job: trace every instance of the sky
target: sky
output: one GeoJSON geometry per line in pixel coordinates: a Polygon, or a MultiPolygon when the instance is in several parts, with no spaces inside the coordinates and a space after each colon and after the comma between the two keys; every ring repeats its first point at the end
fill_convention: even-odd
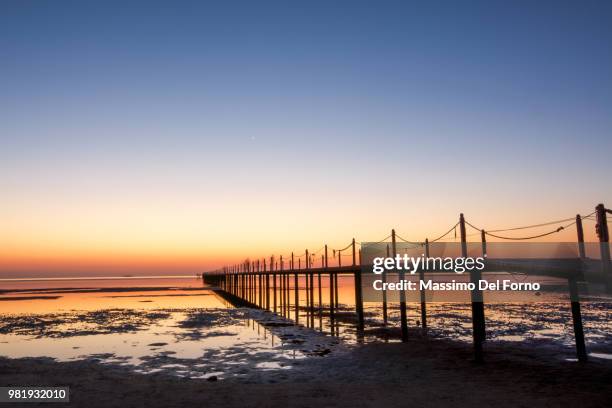
{"type": "MultiPolygon", "coordinates": [[[[457,222],[460,211],[475,225],[489,229],[526,225],[591,213],[597,203],[612,203],[611,153],[612,145],[612,3],[605,1],[473,1],[461,2],[357,1],[91,2],[3,0],[0,9],[0,277],[84,275],[197,273],[239,260],[316,249],[326,243],[340,249],[354,237],[359,241],[377,241],[395,228],[404,238],[418,240],[439,235],[457,222]]],[[[574,240],[575,231],[566,231],[551,239],[574,240]]],[[[585,225],[587,239],[595,239],[592,222],[585,225]]]]}

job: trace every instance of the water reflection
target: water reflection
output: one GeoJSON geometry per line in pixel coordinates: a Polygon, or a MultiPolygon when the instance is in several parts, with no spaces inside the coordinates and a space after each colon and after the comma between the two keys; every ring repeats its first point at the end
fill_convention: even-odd
{"type": "MultiPolygon", "coordinates": [[[[232,308],[212,291],[206,288],[170,288],[163,286],[151,290],[147,287],[143,292],[130,286],[127,290],[114,287],[93,291],[77,288],[61,289],[61,299],[28,301],[4,301],[0,329],[1,355],[11,357],[51,357],[61,361],[86,359],[114,365],[145,374],[159,373],[198,378],[256,377],[260,373],[277,370],[282,371],[290,369],[296,361],[313,356],[325,355],[338,344],[336,340],[295,325],[291,322],[260,310],[232,308]]],[[[20,296],[22,292],[4,294],[4,296],[20,296]]],[[[27,290],[36,292],[39,287],[27,290]]]]}
{"type": "MultiPolygon", "coordinates": [[[[298,288],[298,307],[296,312],[295,291],[292,278],[286,299],[290,300],[288,310],[279,306],[278,311],[304,326],[338,337],[344,342],[350,344],[378,341],[395,342],[400,340],[400,311],[398,302],[388,302],[386,320],[381,302],[364,302],[364,331],[358,330],[355,308],[355,295],[354,278],[348,274],[339,276],[337,301],[330,287],[329,275],[322,274],[319,294],[318,276],[314,277],[313,296],[310,295],[310,281],[300,276],[298,288]],[[330,311],[330,299],[338,304],[330,311]]],[[[518,301],[513,293],[497,293],[494,302],[486,303],[487,298],[485,293],[485,311],[488,342],[536,343],[543,347],[555,347],[565,353],[574,354],[574,338],[569,296],[566,282],[556,278],[531,276],[512,278],[521,281],[529,279],[541,282],[544,289],[534,298],[538,301],[518,301]]],[[[410,301],[407,304],[410,335],[450,339],[468,343],[472,341],[471,303],[427,302],[427,331],[423,329],[420,302],[410,301]]],[[[611,301],[609,297],[596,294],[592,287],[584,287],[581,305],[587,347],[591,350],[612,352],[612,342],[611,301]]],[[[283,295],[277,283],[277,299],[283,295]]],[[[256,287],[254,303],[260,302],[256,287]]],[[[270,299],[275,292],[270,290],[270,299]]]]}

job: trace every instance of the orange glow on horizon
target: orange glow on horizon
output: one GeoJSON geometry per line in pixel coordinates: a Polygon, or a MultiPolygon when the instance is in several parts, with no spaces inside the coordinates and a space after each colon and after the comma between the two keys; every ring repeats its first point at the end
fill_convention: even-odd
{"type": "MultiPolygon", "coordinates": [[[[267,237],[263,236],[258,242],[240,242],[235,246],[225,244],[218,242],[197,244],[193,242],[182,242],[178,239],[151,243],[144,240],[135,240],[130,242],[118,241],[108,243],[100,242],[93,246],[83,242],[56,241],[2,242],[4,250],[0,254],[0,277],[62,276],[67,275],[95,275],[99,276],[123,274],[192,274],[204,272],[225,265],[238,263],[248,258],[253,259],[269,258],[272,254],[278,259],[279,255],[287,256],[293,251],[299,255],[308,247],[312,252],[324,245],[323,238],[315,245],[302,245],[293,237],[294,242],[286,242],[276,241],[274,236],[267,237]]],[[[536,241],[556,242],[575,242],[575,227],[536,241]]],[[[346,246],[352,237],[347,233],[344,240],[335,240],[337,245],[329,243],[330,258],[332,249],[346,246]]],[[[595,232],[585,228],[585,237],[588,242],[596,241],[595,232]]],[[[476,241],[480,239],[474,231],[468,230],[469,241],[476,241]]],[[[409,239],[418,239],[411,236],[407,236],[398,228],[398,234],[409,239]]],[[[457,241],[453,232],[448,237],[448,241],[457,241]]],[[[377,236],[369,242],[383,237],[377,236]]],[[[500,241],[492,239],[488,242],[500,241]]]]}

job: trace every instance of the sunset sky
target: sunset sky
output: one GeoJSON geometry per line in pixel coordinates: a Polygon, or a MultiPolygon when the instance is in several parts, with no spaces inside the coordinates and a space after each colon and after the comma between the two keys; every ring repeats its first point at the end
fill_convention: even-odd
{"type": "MultiPolygon", "coordinates": [[[[612,207],[612,2],[485,1],[467,8],[453,1],[424,5],[405,1],[149,2],[3,1],[0,9],[0,277],[195,273],[249,257],[277,255],[323,246],[342,247],[353,237],[360,241],[379,240],[395,227],[403,237],[418,240],[439,235],[456,222],[461,211],[470,222],[486,228],[503,228],[553,220],[593,211],[600,201],[612,207]]],[[[574,240],[573,229],[553,239],[574,240]]],[[[594,240],[593,223],[588,224],[587,237],[594,240]]]]}

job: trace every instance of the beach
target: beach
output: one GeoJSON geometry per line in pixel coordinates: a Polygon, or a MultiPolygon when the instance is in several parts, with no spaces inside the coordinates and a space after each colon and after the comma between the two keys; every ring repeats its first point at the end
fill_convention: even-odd
{"type": "Polygon", "coordinates": [[[232,380],[218,381],[197,380],[161,374],[144,375],[116,366],[101,365],[91,361],[80,361],[59,363],[46,359],[1,359],[1,384],[69,385],[72,407],[140,406],[159,407],[204,406],[251,407],[345,407],[460,406],[538,407],[569,406],[597,407],[606,406],[612,396],[612,364],[600,361],[579,365],[574,362],[557,362],[552,355],[541,354],[535,359],[531,350],[507,349],[489,350],[486,365],[475,365],[470,360],[470,348],[446,343],[416,340],[404,344],[373,344],[354,349],[347,354],[326,356],[306,362],[285,378],[261,376],[258,382],[245,383],[232,380]]]}
{"type": "Polygon", "coordinates": [[[194,278],[141,279],[137,280],[70,281],[5,284],[0,336],[0,383],[4,386],[70,386],[71,407],[139,406],[162,407],[223,404],[228,407],[293,406],[422,406],[471,406],[478,404],[505,406],[558,406],[563,403],[584,406],[603,406],[612,395],[608,304],[601,301],[586,304],[590,360],[585,364],[576,361],[563,304],[533,305],[493,305],[489,307],[490,339],[487,343],[485,364],[475,364],[469,339],[469,309],[468,305],[431,304],[431,331],[425,336],[411,313],[409,341],[401,344],[396,307],[390,308],[390,327],[376,324],[380,312],[372,303],[367,309],[368,329],[360,336],[355,330],[354,306],[346,286],[340,291],[342,304],[337,308],[337,325],[332,327],[324,313],[311,328],[304,317],[298,325],[291,320],[265,310],[234,306],[212,289],[194,278]]]}

